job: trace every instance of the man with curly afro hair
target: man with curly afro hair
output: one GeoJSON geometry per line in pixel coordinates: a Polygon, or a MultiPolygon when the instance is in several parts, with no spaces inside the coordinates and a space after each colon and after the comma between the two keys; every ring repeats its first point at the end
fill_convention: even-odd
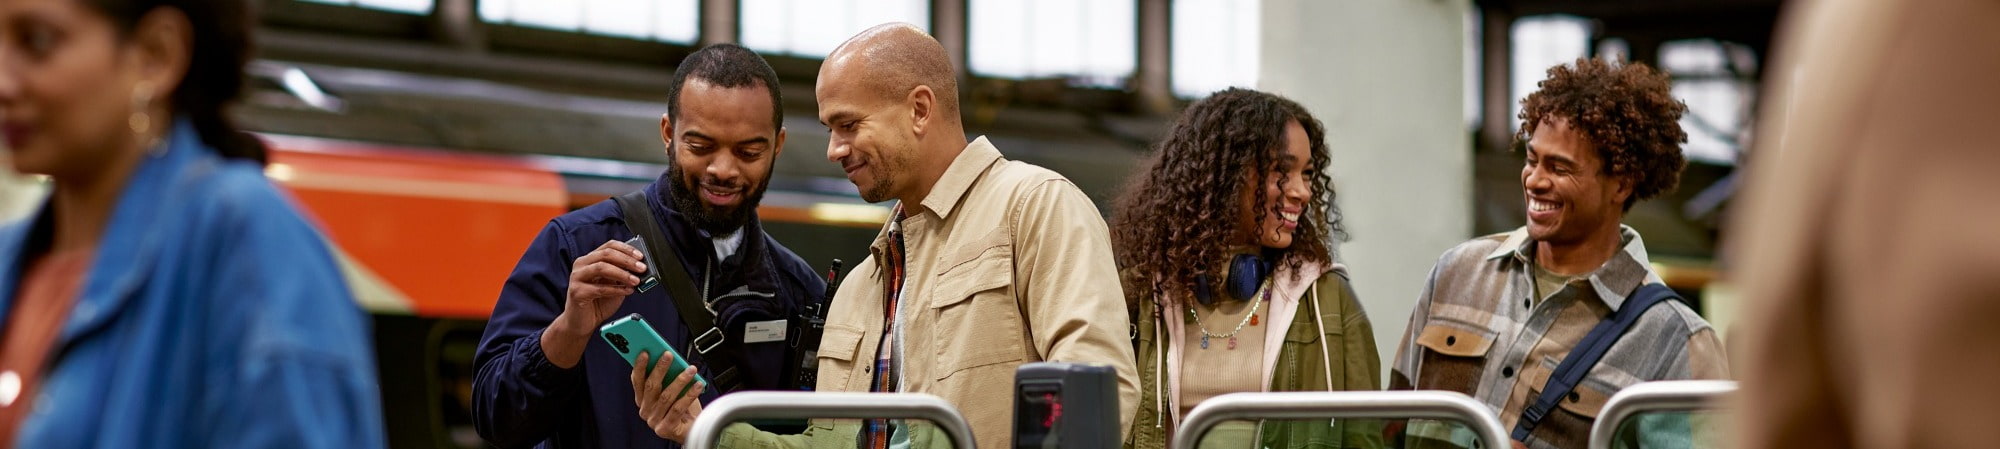
{"type": "MultiPolygon", "coordinates": [[[[1526,157],[1521,176],[1528,225],[1511,232],[1482,237],[1451,248],[1439,259],[1411,317],[1391,373],[1391,389],[1457,390],[1488,404],[1512,431],[1515,447],[1585,448],[1593,421],[1609,396],[1642,381],[1726,378],[1728,370],[1721,344],[1710,325],[1685,304],[1667,297],[1672,293],[1652,270],[1640,234],[1620,223],[1633,204],[1674,190],[1685,162],[1680,149],[1687,136],[1678,124],[1687,107],[1671,96],[1670,77],[1643,64],[1586,58],[1552,68],[1538,90],[1523,101],[1522,113],[1526,157]],[[1603,346],[1595,352],[1571,349],[1603,346]]],[[[1639,431],[1629,437],[1644,445],[1683,443],[1690,437],[1685,417],[1642,418],[1639,431]]],[[[1413,445],[1471,446],[1458,435],[1412,424],[1404,433],[1413,445]]]]}

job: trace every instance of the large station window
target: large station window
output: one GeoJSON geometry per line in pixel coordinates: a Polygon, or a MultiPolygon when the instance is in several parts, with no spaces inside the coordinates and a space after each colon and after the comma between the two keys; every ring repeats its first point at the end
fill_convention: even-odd
{"type": "Polygon", "coordinates": [[[1510,78],[1511,84],[1509,118],[1512,124],[1511,130],[1518,130],[1522,126],[1519,117],[1521,100],[1538,89],[1537,84],[1547,78],[1547,70],[1556,65],[1570,63],[1589,54],[1589,22],[1581,18],[1563,15],[1524,17],[1514,22],[1511,32],[1510,78]]]}
{"type": "Polygon", "coordinates": [[[835,48],[858,32],[877,25],[890,22],[907,22],[929,31],[929,0],[741,0],[739,4],[739,42],[746,47],[763,53],[792,55],[813,58],[823,58],[835,48]]]}
{"type": "Polygon", "coordinates": [[[355,6],[364,8],[411,14],[428,14],[433,8],[434,0],[300,0],[304,2],[355,6]]]}
{"type": "Polygon", "coordinates": [[[1260,2],[1256,0],[1174,0],[1170,16],[1171,75],[1173,92],[1179,97],[1196,98],[1231,87],[1255,87],[1260,63],[1259,26],[1260,2]]]}
{"type": "Polygon", "coordinates": [[[559,30],[577,31],[585,33],[692,45],[698,37],[699,0],[479,0],[479,14],[482,20],[489,22],[559,30]]]}
{"type": "Polygon", "coordinates": [[[1660,65],[1673,77],[1673,95],[1686,103],[1688,110],[1680,123],[1689,136],[1683,150],[1688,159],[1731,165],[1736,161],[1748,124],[1755,92],[1756,58],[1751,50],[1742,46],[1704,39],[1667,42],[1659,48],[1660,65]]]}
{"type": "Polygon", "coordinates": [[[1074,85],[1097,87],[1122,87],[1135,71],[1137,56],[1137,33],[1136,2],[1132,0],[970,0],[969,5],[969,69],[976,75],[999,78],[1066,78],[1074,85]]]}

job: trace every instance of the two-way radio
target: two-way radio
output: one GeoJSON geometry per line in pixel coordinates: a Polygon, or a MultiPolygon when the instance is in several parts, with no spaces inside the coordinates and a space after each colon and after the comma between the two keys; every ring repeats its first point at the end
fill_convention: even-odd
{"type": "Polygon", "coordinates": [[[794,364],[793,389],[800,391],[812,391],[816,389],[817,377],[817,353],[823,336],[827,314],[834,294],[838,288],[839,275],[844,263],[839,259],[834,259],[826,274],[826,287],[822,297],[817,301],[808,302],[793,320],[794,332],[790,333],[794,338],[789,341],[791,348],[790,352],[799,356],[798,363],[794,364]]]}

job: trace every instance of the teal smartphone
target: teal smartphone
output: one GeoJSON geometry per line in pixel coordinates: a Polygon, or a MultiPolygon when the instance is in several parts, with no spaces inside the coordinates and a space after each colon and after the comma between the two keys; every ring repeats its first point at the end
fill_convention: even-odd
{"type": "MultiPolygon", "coordinates": [[[[668,385],[689,367],[684,357],[668,345],[640,314],[634,313],[600,327],[600,336],[630,364],[636,364],[638,355],[642,353],[648,354],[648,364],[656,363],[662,353],[672,353],[674,358],[663,378],[662,388],[668,385]]],[[[702,384],[707,384],[706,380],[697,373],[694,379],[702,384]]],[[[652,367],[647,366],[646,375],[650,376],[652,367]]],[[[686,388],[675,397],[687,394],[686,388]]]]}

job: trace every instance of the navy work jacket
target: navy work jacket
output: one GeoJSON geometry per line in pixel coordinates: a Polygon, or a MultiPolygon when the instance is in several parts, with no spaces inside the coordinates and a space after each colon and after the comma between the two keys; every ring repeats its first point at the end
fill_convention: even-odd
{"type": "MultiPolygon", "coordinates": [[[[562,312],[573,262],[609,240],[626,241],[634,236],[616,203],[609,199],[551,219],[520,259],[505,284],[487,324],[475,358],[474,421],[480,436],[499,447],[678,447],[656,436],[638,414],[630,381],[631,365],[599,337],[591,339],[578,365],[565,370],[551,363],[541,350],[540,333],[562,312]]],[[[669,176],[664,174],[648,187],[648,205],[681,261],[698,293],[706,279],[713,297],[746,288],[751,292],[771,294],[786,317],[796,313],[806,302],[824,295],[825,284],[802,259],[766,234],[753,215],[736,253],[726,260],[716,260],[711,238],[667,202],[669,176]]],[[[685,327],[662,276],[663,284],[627,298],[612,318],[639,312],[673,348],[700,368],[704,377],[714,378],[708,363],[688,345],[698,331],[685,327]]],[[[741,344],[739,371],[747,389],[785,389],[791,381],[780,378],[788,359],[784,342],[741,344]]],[[[744,323],[731,323],[723,330],[733,341],[742,342],[744,323]]],[[[705,405],[718,395],[712,387],[699,398],[705,405]]],[[[669,269],[648,259],[649,266],[669,269]]]]}

